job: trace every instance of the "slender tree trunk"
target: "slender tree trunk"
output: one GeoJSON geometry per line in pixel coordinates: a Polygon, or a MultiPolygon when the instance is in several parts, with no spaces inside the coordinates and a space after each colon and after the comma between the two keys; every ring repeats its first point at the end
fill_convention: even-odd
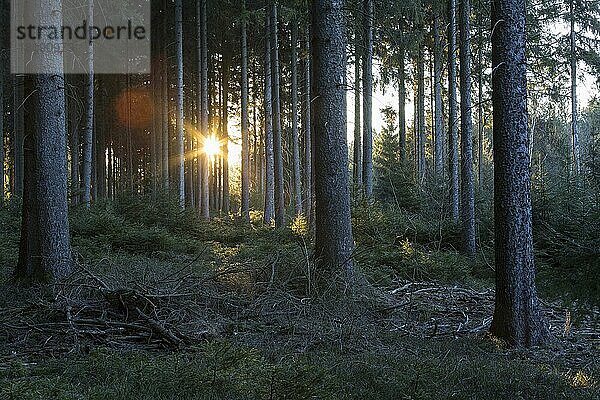
{"type": "Polygon", "coordinates": [[[343,6],[344,0],[313,0],[311,16],[313,31],[313,45],[312,52],[313,68],[312,91],[314,95],[314,117],[315,153],[316,229],[315,254],[320,266],[335,273],[341,269],[350,278],[353,273],[352,253],[353,245],[350,205],[349,174],[347,165],[348,159],[348,151],[346,139],[346,111],[344,107],[344,94],[345,88],[340,85],[346,72],[345,35],[343,6]]]}
{"type": "Polygon", "coordinates": [[[417,99],[418,103],[417,122],[417,172],[418,182],[421,186],[425,182],[426,174],[426,156],[425,149],[426,141],[425,112],[425,88],[424,65],[425,64],[423,47],[421,46],[418,51],[417,68],[417,99]]]}
{"type": "MultiPolygon", "coordinates": [[[[4,205],[5,195],[5,171],[4,166],[5,162],[4,143],[4,100],[5,72],[5,61],[4,54],[0,53],[0,205],[4,205]]],[[[0,52],[4,51],[4,46],[0,46],[0,52]]],[[[1,32],[5,33],[4,28],[1,32]]]]}
{"type": "Polygon", "coordinates": [[[506,341],[509,345],[530,347],[545,344],[549,338],[549,331],[543,319],[536,293],[532,225],[531,186],[528,154],[526,150],[528,141],[526,68],[525,49],[526,41],[525,28],[526,0],[494,0],[492,7],[492,24],[495,28],[492,37],[492,53],[493,73],[492,77],[494,148],[494,180],[495,184],[494,199],[495,230],[496,288],[496,304],[491,329],[493,335],[506,341]]]}
{"type": "Polygon", "coordinates": [[[407,159],[406,138],[406,81],[405,58],[405,50],[404,43],[401,43],[399,47],[399,66],[398,77],[399,99],[399,151],[400,161],[404,163],[407,159]]]}
{"type": "MultiPolygon", "coordinates": [[[[201,22],[199,27],[200,45],[200,67],[201,97],[200,101],[201,119],[201,136],[204,141],[209,134],[209,107],[208,102],[209,98],[208,93],[208,57],[207,34],[207,0],[197,0],[200,3],[198,12],[201,22]]],[[[202,186],[201,194],[202,200],[202,209],[201,214],[204,220],[210,219],[210,202],[209,198],[210,194],[209,183],[209,157],[204,153],[201,154],[202,172],[201,182],[202,186]]]]}
{"type": "Polygon", "coordinates": [[[354,65],[355,69],[354,74],[354,134],[353,157],[353,173],[354,183],[357,188],[361,187],[363,182],[362,145],[361,104],[361,54],[360,49],[362,45],[359,32],[361,28],[360,18],[357,16],[355,39],[355,60],[354,65]]]}
{"type": "Polygon", "coordinates": [[[444,155],[445,143],[443,130],[442,91],[442,60],[443,52],[440,34],[440,15],[436,12],[434,19],[434,76],[434,118],[435,116],[434,127],[435,155],[435,175],[438,180],[444,179],[444,155]]]}
{"type": "Polygon", "coordinates": [[[579,142],[578,115],[577,84],[577,64],[576,41],[574,8],[574,0],[570,0],[569,4],[570,18],[570,61],[571,83],[571,114],[572,146],[574,169],[576,174],[580,174],[581,169],[580,153],[579,142]]]}
{"type": "Polygon", "coordinates": [[[461,214],[464,244],[464,249],[468,256],[474,256],[476,252],[475,223],[475,205],[473,163],[473,134],[471,104],[471,62],[470,39],[470,0],[461,0],[460,5],[460,59],[461,119],[461,214]]]}
{"type": "Polygon", "coordinates": [[[181,208],[185,208],[185,156],[184,133],[184,97],[183,88],[184,84],[183,79],[183,27],[182,4],[182,0],[175,0],[175,19],[176,41],[177,86],[177,91],[176,96],[177,102],[176,106],[177,140],[177,166],[178,188],[179,203],[181,208]]]}
{"type": "MultiPolygon", "coordinates": [[[[92,167],[93,142],[94,130],[94,68],[94,50],[93,41],[90,37],[88,41],[88,70],[86,86],[87,91],[86,96],[85,127],[83,138],[83,151],[82,190],[82,202],[88,210],[91,205],[91,189],[92,167]]],[[[90,25],[93,25],[94,17],[94,0],[88,0],[88,20],[90,25]]]]}
{"type": "Polygon", "coordinates": [[[292,143],[293,159],[294,181],[294,204],[295,216],[302,215],[302,196],[300,164],[300,146],[299,127],[298,88],[298,59],[297,55],[298,35],[298,22],[294,19],[292,22],[291,47],[292,45],[291,54],[292,86],[292,91],[291,95],[292,99],[292,143]]]}
{"type": "Polygon", "coordinates": [[[481,190],[483,183],[483,143],[484,137],[483,104],[483,72],[484,68],[483,63],[483,48],[485,41],[483,30],[483,24],[482,20],[483,12],[483,6],[480,0],[480,9],[478,12],[478,36],[480,42],[478,48],[478,127],[478,181],[479,189],[481,190]]]}
{"type": "Polygon", "coordinates": [[[459,159],[458,140],[458,114],[457,91],[456,85],[457,81],[456,48],[456,0],[448,0],[448,14],[449,18],[448,29],[448,82],[449,112],[448,117],[449,135],[449,159],[450,181],[450,201],[452,218],[455,223],[459,222],[459,159]]]}
{"type": "Polygon", "coordinates": [[[221,159],[222,171],[222,211],[225,216],[228,216],[230,211],[230,201],[229,178],[229,141],[228,122],[229,112],[228,108],[229,92],[230,60],[229,54],[223,56],[223,72],[222,76],[223,96],[222,114],[223,112],[222,125],[222,132],[223,136],[222,141],[222,155],[221,159]]]}
{"type": "MultiPolygon", "coordinates": [[[[162,161],[162,185],[164,189],[168,189],[170,180],[169,151],[170,146],[169,123],[169,102],[168,78],[169,80],[168,67],[167,24],[163,20],[162,27],[162,50],[161,71],[162,109],[162,155],[161,153],[162,161]]],[[[163,0],[163,11],[167,13],[167,0],[163,0]]]]}
{"type": "Polygon", "coordinates": [[[24,151],[23,147],[24,135],[24,112],[23,108],[24,94],[24,79],[23,75],[14,75],[13,114],[13,143],[14,165],[14,195],[21,198],[23,194],[24,168],[24,151]]]}
{"type": "Polygon", "coordinates": [[[243,0],[242,33],[242,44],[241,87],[242,96],[241,97],[242,139],[242,176],[241,199],[241,215],[244,221],[250,222],[249,206],[250,188],[250,173],[249,169],[250,165],[249,154],[249,128],[248,105],[248,63],[247,38],[245,8],[245,0],[243,0]]]}
{"type": "Polygon", "coordinates": [[[271,23],[270,10],[267,9],[265,19],[265,86],[264,91],[265,147],[265,194],[264,217],[264,223],[269,226],[274,215],[274,160],[273,137],[273,121],[272,98],[271,50],[271,42],[270,27],[271,23]]]}
{"type": "Polygon", "coordinates": [[[310,29],[308,25],[305,28],[305,41],[304,45],[305,49],[304,68],[305,85],[304,90],[304,117],[303,121],[304,135],[304,212],[306,217],[310,219],[313,207],[313,198],[312,194],[313,190],[312,181],[312,149],[311,112],[311,86],[310,35],[310,29]]]}
{"type": "MultiPolygon", "coordinates": [[[[48,52],[37,56],[44,60],[44,66],[54,74],[27,75],[28,98],[27,104],[30,111],[27,123],[31,126],[25,138],[25,178],[21,236],[18,262],[15,271],[15,278],[25,281],[48,281],[66,276],[72,269],[72,260],[70,247],[67,198],[68,194],[67,169],[64,82],[62,59],[60,53],[48,52]]],[[[28,15],[32,16],[38,26],[59,26],[62,22],[62,2],[58,0],[46,1],[34,0],[27,3],[28,15]]],[[[57,44],[41,39],[39,48],[42,52],[57,44]]]]}
{"type": "Polygon", "coordinates": [[[373,5],[373,0],[363,0],[364,26],[363,79],[363,157],[362,161],[363,173],[363,186],[365,195],[369,200],[372,196],[373,186],[373,170],[372,147],[373,142],[372,121],[372,102],[373,80],[372,66],[373,50],[373,20],[374,16],[373,5]]]}
{"type": "Polygon", "coordinates": [[[271,46],[272,99],[273,121],[273,137],[274,159],[275,200],[275,222],[276,228],[282,228],[285,224],[285,209],[283,159],[282,139],[281,116],[280,89],[279,64],[278,27],[278,23],[277,0],[271,0],[270,8],[271,12],[271,22],[270,26],[271,46]]]}

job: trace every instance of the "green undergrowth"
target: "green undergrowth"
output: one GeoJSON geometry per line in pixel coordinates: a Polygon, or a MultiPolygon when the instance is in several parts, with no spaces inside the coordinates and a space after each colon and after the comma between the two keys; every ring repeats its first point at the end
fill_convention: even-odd
{"type": "Polygon", "coordinates": [[[518,356],[508,356],[496,351],[490,342],[475,340],[419,340],[390,336],[388,350],[347,354],[336,352],[277,353],[233,344],[227,341],[216,341],[186,353],[119,352],[97,349],[88,354],[48,360],[33,365],[14,360],[0,368],[0,398],[24,400],[45,399],[108,399],[115,400],[146,399],[380,399],[560,399],[598,399],[598,389],[593,373],[576,370],[564,372],[544,363],[536,363],[518,356]]]}

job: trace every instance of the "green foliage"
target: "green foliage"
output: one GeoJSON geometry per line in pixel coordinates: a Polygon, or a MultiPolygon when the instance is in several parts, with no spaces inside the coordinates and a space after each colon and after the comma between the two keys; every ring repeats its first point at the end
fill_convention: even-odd
{"type": "Polygon", "coordinates": [[[397,136],[394,135],[394,120],[388,112],[388,125],[379,135],[375,137],[373,162],[374,170],[374,196],[383,203],[394,204],[405,209],[416,211],[420,209],[421,205],[418,190],[414,182],[413,175],[410,165],[399,160],[399,145],[397,136]]]}

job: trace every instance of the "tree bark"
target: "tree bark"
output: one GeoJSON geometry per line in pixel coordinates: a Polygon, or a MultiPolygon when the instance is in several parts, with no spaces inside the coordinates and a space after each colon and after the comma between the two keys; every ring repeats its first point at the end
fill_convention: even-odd
{"type": "Polygon", "coordinates": [[[440,182],[444,175],[444,154],[445,148],[443,128],[442,93],[442,60],[443,52],[440,34],[440,16],[437,10],[434,19],[434,25],[433,29],[434,33],[434,118],[435,116],[434,127],[435,155],[435,176],[440,182]]]}
{"type": "Polygon", "coordinates": [[[24,96],[24,75],[14,75],[13,112],[13,143],[14,165],[14,195],[17,197],[23,197],[24,172],[24,151],[23,147],[24,135],[24,112],[23,108],[24,96]]]}
{"type": "Polygon", "coordinates": [[[355,40],[355,61],[354,65],[355,69],[354,78],[354,133],[353,156],[353,175],[355,187],[361,188],[363,182],[362,147],[361,105],[361,70],[360,66],[361,54],[360,49],[362,46],[360,39],[360,18],[357,17],[355,40]]]}
{"type": "Polygon", "coordinates": [[[242,172],[241,199],[241,217],[246,222],[250,222],[249,206],[250,188],[250,173],[249,169],[250,165],[249,153],[249,129],[248,106],[248,63],[247,40],[246,18],[245,11],[245,0],[243,0],[241,28],[241,48],[242,52],[241,79],[241,110],[242,150],[242,164],[241,168],[242,172]]]}
{"type": "MultiPolygon", "coordinates": [[[[207,0],[198,0],[199,4],[198,8],[198,16],[200,20],[199,28],[200,56],[200,109],[201,141],[204,142],[209,135],[208,77],[208,57],[207,34],[207,0]]],[[[209,158],[203,151],[200,156],[201,160],[201,210],[202,218],[206,220],[210,219],[210,210],[209,167],[209,158]]]]}
{"type": "Polygon", "coordinates": [[[406,138],[406,88],[405,49],[404,43],[401,43],[399,47],[399,66],[398,77],[399,99],[399,151],[400,161],[404,163],[407,159],[406,138]]]}
{"type": "MultiPolygon", "coordinates": [[[[39,49],[45,67],[56,72],[51,74],[30,75],[26,77],[28,98],[27,103],[30,112],[27,121],[31,126],[25,138],[25,178],[21,235],[18,261],[15,271],[16,279],[28,282],[37,281],[51,281],[65,276],[70,273],[73,264],[70,247],[67,198],[68,194],[66,140],[64,82],[62,58],[61,53],[46,51],[52,48],[51,44],[41,39],[39,49]]],[[[39,26],[59,26],[62,22],[62,2],[58,0],[33,0],[27,3],[28,13],[39,26]]]]}
{"type": "MultiPolygon", "coordinates": [[[[88,41],[88,70],[86,86],[86,99],[85,126],[83,138],[83,147],[82,152],[83,156],[82,183],[82,203],[88,210],[91,205],[91,189],[93,144],[94,128],[94,51],[93,41],[90,37],[88,41]]],[[[90,25],[93,25],[94,17],[94,0],[88,0],[88,20],[90,25]]]]}
{"type": "Polygon", "coordinates": [[[223,62],[222,85],[223,89],[222,120],[222,132],[223,136],[221,141],[222,153],[221,161],[222,167],[222,211],[225,216],[228,216],[230,211],[230,199],[229,176],[229,135],[228,128],[229,114],[228,110],[229,92],[230,60],[230,54],[223,55],[223,62]]]}
{"type": "Polygon", "coordinates": [[[456,80],[457,82],[456,47],[456,0],[448,0],[448,14],[449,18],[448,29],[448,82],[449,112],[448,117],[449,135],[449,159],[450,181],[450,199],[451,213],[454,223],[459,223],[459,164],[458,160],[459,156],[458,143],[458,110],[456,80]]]}
{"type": "Polygon", "coordinates": [[[292,26],[291,42],[292,50],[291,48],[292,91],[291,95],[292,99],[292,143],[293,161],[294,183],[294,207],[295,215],[298,216],[302,214],[302,196],[300,164],[299,122],[298,97],[298,70],[297,65],[298,23],[295,19],[291,22],[292,26]]]}
{"type": "Polygon", "coordinates": [[[363,177],[363,187],[365,195],[369,200],[372,196],[373,186],[373,170],[372,147],[373,138],[372,125],[372,102],[373,80],[372,66],[373,50],[373,19],[374,15],[373,6],[373,0],[363,0],[363,12],[364,16],[363,25],[364,42],[363,63],[363,153],[362,157],[363,177]]]}
{"type": "Polygon", "coordinates": [[[460,78],[461,100],[460,104],[461,112],[461,212],[464,245],[464,249],[467,255],[474,256],[476,252],[475,223],[475,204],[474,185],[473,162],[473,133],[471,105],[471,61],[470,38],[470,15],[471,11],[470,0],[460,0],[460,78]]]}
{"type": "Polygon", "coordinates": [[[417,128],[416,132],[417,138],[417,179],[418,183],[422,185],[425,181],[426,175],[426,152],[425,154],[426,142],[425,111],[425,88],[424,65],[425,63],[423,46],[421,46],[418,51],[417,66],[417,99],[418,103],[416,117],[417,115],[417,128]]]}
{"type": "Polygon", "coordinates": [[[304,114],[303,118],[304,140],[304,212],[306,217],[310,219],[313,207],[312,164],[312,150],[311,113],[311,85],[310,36],[310,29],[308,25],[305,28],[305,41],[304,76],[305,80],[304,93],[304,114]]]}
{"type": "Polygon", "coordinates": [[[177,162],[178,192],[179,204],[181,208],[185,208],[185,155],[184,132],[184,95],[183,91],[184,87],[183,76],[184,76],[183,67],[183,31],[182,0],[175,0],[175,19],[176,43],[177,86],[176,97],[177,101],[176,106],[177,142],[177,162]]]}
{"type": "Polygon", "coordinates": [[[509,345],[531,347],[545,344],[549,338],[549,332],[540,311],[536,294],[532,228],[531,188],[528,151],[527,92],[525,48],[526,43],[525,26],[526,0],[494,0],[492,7],[492,24],[495,28],[492,37],[492,54],[493,72],[492,79],[494,150],[494,187],[495,243],[496,275],[496,299],[491,331],[493,335],[506,341],[509,345]]]}
{"type": "Polygon", "coordinates": [[[274,160],[273,137],[273,121],[272,98],[271,49],[271,40],[270,29],[271,21],[270,10],[267,10],[265,17],[265,74],[264,100],[265,161],[265,194],[264,217],[264,224],[270,225],[274,215],[274,160]]]}
{"type": "Polygon", "coordinates": [[[283,228],[285,224],[285,209],[283,159],[282,139],[281,116],[280,89],[279,64],[278,27],[278,23],[277,0],[271,0],[270,4],[271,20],[270,26],[271,48],[272,99],[273,121],[273,137],[274,159],[275,200],[275,224],[276,228],[283,228]]]}
{"type": "Polygon", "coordinates": [[[353,249],[352,228],[351,223],[348,160],[348,152],[346,138],[346,111],[344,107],[344,93],[345,89],[342,85],[346,71],[345,34],[343,7],[344,0],[313,0],[311,13],[313,74],[312,91],[314,98],[315,177],[316,205],[316,229],[315,254],[320,266],[333,272],[344,271],[349,278],[353,273],[352,253],[353,249]]]}

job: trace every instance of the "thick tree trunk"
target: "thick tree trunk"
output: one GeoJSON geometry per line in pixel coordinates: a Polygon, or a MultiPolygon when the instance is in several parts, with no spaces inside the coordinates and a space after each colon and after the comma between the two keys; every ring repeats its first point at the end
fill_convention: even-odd
{"type": "MultiPolygon", "coordinates": [[[[43,39],[40,44],[41,54],[45,68],[53,70],[54,74],[31,75],[27,77],[28,96],[27,105],[30,111],[27,121],[31,126],[26,136],[25,189],[23,199],[23,210],[19,257],[15,272],[15,278],[25,281],[48,281],[66,276],[73,269],[69,237],[68,210],[67,198],[68,194],[67,169],[64,82],[62,59],[60,53],[46,52],[42,49],[52,48],[50,43],[44,43],[43,39]]],[[[62,2],[58,0],[48,1],[34,0],[28,3],[28,14],[41,26],[59,26],[62,22],[62,2]]]]}
{"type": "Polygon", "coordinates": [[[570,18],[570,62],[571,84],[571,116],[572,146],[574,170],[576,174],[580,174],[581,168],[579,140],[578,117],[577,82],[577,65],[576,42],[574,7],[574,0],[570,0],[569,4],[570,18]]]}
{"type": "Polygon", "coordinates": [[[176,58],[177,72],[176,113],[177,135],[177,161],[178,195],[180,207],[185,209],[185,156],[184,133],[184,95],[183,90],[184,86],[183,77],[183,27],[182,4],[182,0],[175,0],[175,19],[176,41],[176,58]]]}
{"type": "Polygon", "coordinates": [[[353,173],[354,185],[359,188],[362,186],[363,180],[362,147],[361,103],[361,54],[360,50],[363,45],[360,40],[361,36],[359,33],[361,25],[360,22],[360,18],[357,17],[355,40],[355,61],[354,65],[355,69],[354,74],[354,133],[353,156],[353,173]]]}
{"type": "Polygon", "coordinates": [[[274,160],[273,137],[273,120],[272,97],[271,50],[271,42],[270,27],[271,23],[270,10],[267,10],[265,17],[265,76],[264,99],[264,120],[265,142],[265,193],[264,216],[264,224],[270,225],[274,215],[274,160]]]}
{"type": "Polygon", "coordinates": [[[456,0],[448,0],[448,16],[449,20],[448,27],[448,85],[449,111],[448,116],[449,136],[449,159],[450,181],[450,204],[452,218],[455,223],[459,223],[459,164],[458,160],[459,156],[458,143],[458,111],[456,82],[457,78],[456,51],[456,0]]]}
{"type": "Polygon", "coordinates": [[[299,128],[298,89],[297,47],[298,43],[298,22],[293,19],[292,24],[291,44],[292,48],[291,60],[292,80],[291,96],[292,98],[292,144],[293,160],[294,182],[294,206],[295,216],[302,215],[302,196],[300,164],[300,145],[299,128]]]}
{"type": "Polygon", "coordinates": [[[311,80],[310,41],[310,30],[307,23],[305,30],[305,40],[304,77],[304,113],[303,118],[304,140],[304,200],[303,198],[305,216],[310,219],[311,214],[313,207],[313,198],[312,194],[313,190],[312,181],[312,150],[311,146],[312,142],[311,121],[311,80]]]}
{"type": "Polygon", "coordinates": [[[363,176],[363,187],[365,195],[369,200],[372,196],[373,186],[373,170],[372,147],[373,143],[372,120],[372,102],[373,80],[372,66],[373,50],[373,20],[374,16],[373,5],[373,0],[363,0],[363,11],[364,15],[363,26],[364,41],[363,64],[363,153],[362,158],[363,176]]]}
{"type": "MultiPolygon", "coordinates": [[[[83,157],[82,170],[82,203],[88,210],[91,205],[91,189],[93,144],[94,128],[94,51],[93,40],[90,38],[88,42],[88,70],[86,86],[86,99],[85,122],[85,127],[83,137],[83,146],[82,153],[83,157]]],[[[90,25],[93,25],[94,17],[94,0],[88,0],[88,20],[90,25]]]]}
{"type": "Polygon", "coordinates": [[[340,85],[346,72],[345,35],[343,6],[344,0],[313,0],[311,14],[313,31],[312,46],[313,73],[312,86],[314,98],[314,119],[315,155],[316,227],[315,254],[320,266],[334,272],[343,270],[348,277],[352,277],[353,269],[352,257],[353,245],[351,219],[348,163],[348,151],[346,139],[346,111],[344,107],[344,94],[345,88],[340,85]]]}
{"type": "MultiPolygon", "coordinates": [[[[241,171],[242,176],[241,189],[241,216],[244,221],[250,222],[249,206],[250,188],[250,173],[249,169],[250,165],[249,153],[249,128],[248,105],[248,58],[247,45],[246,16],[242,15],[242,33],[241,46],[242,50],[241,75],[241,105],[242,151],[242,160],[241,171]]],[[[245,0],[243,2],[243,14],[245,14],[245,0]]]]}
{"type": "Polygon", "coordinates": [[[470,13],[471,11],[470,0],[460,0],[460,78],[461,100],[460,104],[461,112],[461,212],[464,246],[465,253],[470,256],[474,256],[476,252],[474,176],[473,171],[473,133],[471,105],[471,62],[470,39],[470,13]]]}
{"type": "Polygon", "coordinates": [[[440,34],[440,15],[436,12],[434,19],[434,86],[434,132],[435,154],[435,175],[437,179],[441,181],[444,176],[444,159],[445,143],[443,129],[442,91],[442,62],[443,52],[440,34]]]}
{"type": "Polygon", "coordinates": [[[494,73],[492,77],[494,149],[494,177],[495,187],[494,196],[496,280],[496,301],[491,333],[511,345],[528,347],[542,345],[549,339],[549,332],[540,311],[536,294],[532,228],[531,188],[528,151],[527,94],[525,47],[526,43],[525,26],[525,0],[494,0],[492,7],[492,24],[495,28],[492,37],[492,60],[494,73]]]}
{"type": "Polygon", "coordinates": [[[284,186],[283,158],[282,139],[281,116],[280,89],[279,64],[278,23],[277,0],[271,0],[270,8],[271,16],[270,30],[271,44],[272,102],[273,118],[273,138],[274,160],[275,200],[275,222],[276,228],[282,228],[285,224],[285,209],[284,186]]]}

